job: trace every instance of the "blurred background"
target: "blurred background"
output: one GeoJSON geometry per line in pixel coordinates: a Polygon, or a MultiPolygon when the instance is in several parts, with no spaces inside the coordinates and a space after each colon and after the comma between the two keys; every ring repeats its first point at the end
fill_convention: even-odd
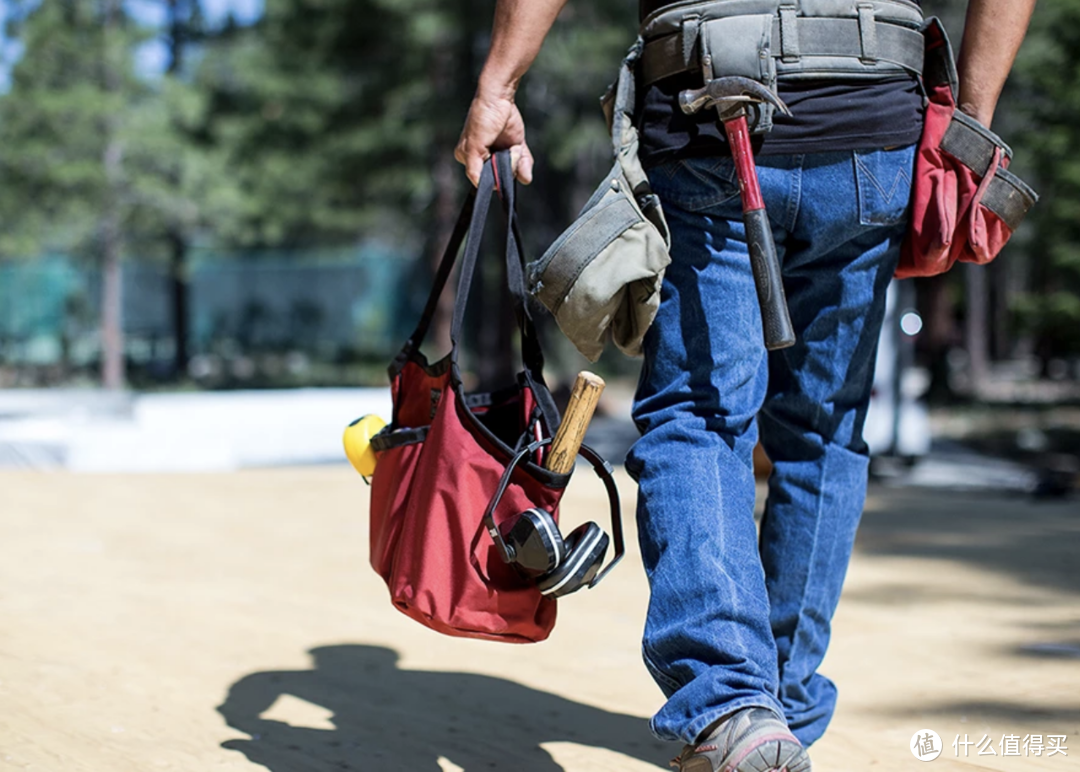
{"type": "MultiPolygon", "coordinates": [[[[388,412],[385,368],[414,325],[468,182],[451,156],[488,43],[494,0],[3,0],[0,74],[0,466],[110,470],[190,470],[340,461],[340,428],[362,412],[388,412]]],[[[867,434],[879,477],[931,484],[1008,486],[1045,495],[1065,495],[1080,473],[1080,205],[1079,0],[1042,0],[993,126],[1015,149],[1014,168],[1043,198],[997,260],[987,267],[959,266],[947,275],[893,285],[867,434]]],[[[529,257],[537,258],[567,225],[609,167],[610,151],[598,102],[637,26],[634,0],[570,2],[518,94],[537,164],[534,184],[521,192],[520,208],[529,257]]],[[[495,321],[504,280],[498,260],[490,259],[472,299],[466,368],[477,385],[499,381],[516,358],[511,324],[495,321]]],[[[617,461],[636,435],[627,412],[639,364],[610,350],[595,367],[610,383],[590,440],[617,461]]],[[[541,320],[552,386],[563,388],[585,364],[548,319],[541,320]]],[[[925,0],[926,13],[942,16],[959,46],[966,3],[925,0]]],[[[444,354],[449,298],[445,298],[429,357],[444,354]]]]}
{"type": "MultiPolygon", "coordinates": [[[[675,751],[648,741],[646,721],[662,698],[640,663],[639,636],[649,594],[636,547],[601,588],[567,599],[550,642],[524,649],[438,636],[392,610],[379,577],[367,567],[370,492],[343,459],[341,432],[357,416],[391,411],[386,368],[415,325],[468,184],[452,155],[489,39],[493,0],[0,0],[0,619],[0,767],[144,772],[147,768],[327,772],[371,770],[657,771],[675,751]]],[[[928,726],[941,733],[947,770],[1071,769],[1067,755],[1013,759],[957,758],[951,738],[1055,735],[1080,753],[1076,668],[1080,660],[1080,511],[1074,494],[1080,465],[1080,0],[1041,0],[993,126],[1015,149],[1013,168],[1043,196],[995,263],[891,286],[866,433],[874,476],[825,671],[842,687],[840,712],[813,757],[821,769],[909,770],[911,734],[928,726]]],[[[538,167],[518,201],[528,258],[536,259],[570,222],[611,164],[599,100],[636,31],[637,0],[570,0],[518,95],[538,167]]],[[[587,366],[609,383],[587,441],[617,464],[637,436],[629,411],[640,363],[610,350],[593,366],[577,354],[547,316],[538,314],[550,385],[564,401],[575,373],[587,366]]],[[[518,361],[495,222],[469,308],[462,364],[470,387],[504,384],[518,361]]],[[[562,506],[563,530],[606,509],[599,480],[577,475],[562,506]]],[[[960,43],[966,3],[924,0],[960,43]]],[[[431,360],[447,353],[449,291],[425,349],[431,360]]],[[[617,469],[629,545],[635,542],[634,481],[617,469]]]]}

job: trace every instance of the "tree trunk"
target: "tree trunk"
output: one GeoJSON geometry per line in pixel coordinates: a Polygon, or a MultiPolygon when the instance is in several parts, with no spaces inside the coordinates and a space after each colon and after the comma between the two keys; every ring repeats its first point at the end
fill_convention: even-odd
{"type": "MultiPolygon", "coordinates": [[[[125,381],[124,342],[122,322],[122,238],[120,205],[123,149],[119,137],[118,117],[113,113],[104,120],[107,140],[102,160],[106,179],[108,183],[104,199],[101,226],[102,285],[101,308],[101,369],[103,386],[110,390],[123,389],[125,381]]],[[[114,61],[118,53],[112,49],[118,44],[114,37],[118,22],[119,0],[107,0],[104,8],[103,29],[104,43],[102,68],[104,91],[115,94],[119,89],[119,80],[114,61]]]]}
{"type": "Polygon", "coordinates": [[[1010,326],[1010,270],[1012,266],[1004,260],[999,260],[989,265],[991,287],[990,310],[992,337],[990,345],[990,355],[993,361],[1000,361],[1012,357],[1013,347],[1010,326]]]}
{"type": "MultiPolygon", "coordinates": [[[[175,345],[173,362],[175,377],[182,378],[187,374],[190,357],[188,345],[189,323],[190,287],[187,262],[187,239],[182,229],[174,225],[168,231],[166,235],[170,251],[170,291],[172,306],[173,336],[175,345]]],[[[170,61],[166,71],[169,76],[177,76],[183,66],[186,46],[192,36],[191,21],[192,7],[183,0],[168,0],[170,61]]],[[[177,187],[181,185],[180,173],[174,168],[168,175],[170,182],[177,187]]]]}
{"type": "Polygon", "coordinates": [[[918,337],[918,349],[930,371],[931,381],[928,399],[936,405],[952,401],[953,393],[947,356],[949,351],[957,342],[958,335],[954,321],[954,305],[950,294],[949,277],[943,274],[916,280],[916,298],[924,324],[924,333],[918,337]]]}
{"type": "Polygon", "coordinates": [[[183,57],[187,35],[186,22],[180,0],[168,0],[167,4],[168,8],[170,44],[170,61],[166,72],[171,75],[177,73],[183,65],[183,57]]]}
{"type": "Polygon", "coordinates": [[[183,378],[187,372],[190,357],[188,348],[189,328],[189,309],[190,287],[187,272],[187,243],[182,234],[177,231],[171,231],[168,235],[170,250],[170,277],[174,339],[175,343],[174,358],[175,377],[183,378]]]}
{"type": "Polygon", "coordinates": [[[102,255],[101,336],[102,347],[101,374],[103,387],[110,390],[121,390],[125,385],[124,343],[122,325],[122,275],[120,234],[115,211],[107,213],[103,236],[102,255]]]}
{"type": "Polygon", "coordinates": [[[968,352],[972,394],[977,396],[986,383],[989,374],[988,297],[988,285],[985,266],[973,264],[963,264],[967,303],[967,310],[965,322],[965,346],[968,352]]]}

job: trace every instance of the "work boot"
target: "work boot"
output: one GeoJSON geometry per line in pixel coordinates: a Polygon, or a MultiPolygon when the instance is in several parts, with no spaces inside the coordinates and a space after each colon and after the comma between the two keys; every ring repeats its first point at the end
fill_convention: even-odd
{"type": "Polygon", "coordinates": [[[752,706],[736,712],[713,726],[705,738],[696,745],[686,745],[680,755],[670,765],[681,772],[810,772],[811,764],[807,752],[792,734],[783,720],[770,710],[752,706]]]}

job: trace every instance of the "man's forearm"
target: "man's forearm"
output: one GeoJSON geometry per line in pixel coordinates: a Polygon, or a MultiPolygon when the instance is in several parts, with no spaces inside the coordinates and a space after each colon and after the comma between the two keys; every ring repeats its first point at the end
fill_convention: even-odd
{"type": "Polygon", "coordinates": [[[970,0],[968,8],[958,64],[960,109],[974,117],[986,126],[990,125],[999,97],[1027,29],[1035,4],[1035,0],[970,0]]]}
{"type": "Polygon", "coordinates": [[[546,36],[567,0],[497,0],[491,44],[465,124],[455,152],[456,159],[465,165],[467,175],[474,185],[478,183],[483,165],[493,150],[509,148],[516,178],[526,185],[532,180],[533,159],[525,140],[524,122],[514,99],[519,82],[536,57],[546,36]]]}
{"type": "Polygon", "coordinates": [[[495,96],[512,97],[521,78],[532,64],[555,20],[567,0],[497,0],[490,50],[481,75],[479,85],[481,91],[495,96]]]}

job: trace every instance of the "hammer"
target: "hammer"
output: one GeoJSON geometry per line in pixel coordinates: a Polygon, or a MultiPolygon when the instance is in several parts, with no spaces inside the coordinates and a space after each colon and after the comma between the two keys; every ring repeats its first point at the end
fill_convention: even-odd
{"type": "Polygon", "coordinates": [[[788,108],[773,92],[758,82],[744,77],[730,76],[710,80],[703,88],[684,90],[679,97],[680,107],[685,114],[695,114],[704,107],[716,107],[723,123],[737,171],[749,254],[761,311],[766,348],[771,351],[794,345],[795,337],[788,310],[775,246],[760,190],[752,152],[746,109],[749,104],[770,103],[786,115],[790,115],[788,108]]]}
{"type": "Polygon", "coordinates": [[[567,408],[551,446],[549,455],[544,465],[547,470],[560,474],[568,474],[572,469],[587,429],[605,385],[603,379],[589,371],[581,371],[576,378],[567,408]]]}

